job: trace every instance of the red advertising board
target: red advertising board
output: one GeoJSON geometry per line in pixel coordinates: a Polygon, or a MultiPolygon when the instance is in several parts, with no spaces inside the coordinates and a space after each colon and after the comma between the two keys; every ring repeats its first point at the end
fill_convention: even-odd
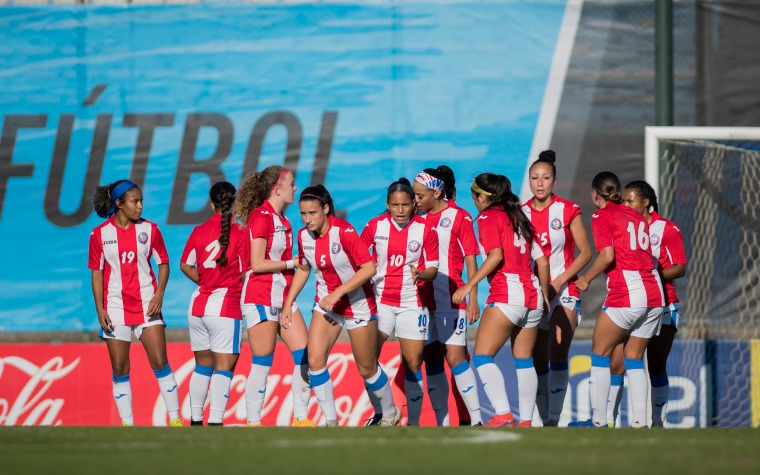
{"type": "MultiPolygon", "coordinates": [[[[0,425],[89,425],[96,426],[119,425],[120,421],[112,395],[110,363],[105,343],[85,343],[81,344],[0,344],[0,425]]],[[[332,351],[328,365],[334,384],[339,423],[345,426],[360,426],[373,412],[364,388],[364,383],[355,366],[349,342],[338,342],[332,351]]],[[[130,377],[133,395],[133,408],[136,425],[166,426],[168,419],[158,386],[142,346],[137,343],[132,345],[130,377]]],[[[278,342],[261,419],[264,425],[289,425],[292,417],[292,400],[289,388],[294,363],[286,347],[278,342]]],[[[168,343],[168,355],[178,383],[182,417],[186,422],[190,420],[188,388],[195,362],[188,343],[168,343]]],[[[244,348],[233,379],[229,403],[224,421],[225,425],[244,424],[246,416],[244,392],[246,378],[250,369],[250,352],[244,348]]],[[[387,342],[379,359],[389,377],[393,380],[399,365],[399,348],[397,342],[387,342]]],[[[421,420],[421,425],[435,425],[435,418],[426,397],[421,420]]],[[[322,416],[316,400],[312,395],[309,411],[310,418],[317,420],[322,416]]],[[[393,388],[395,402],[401,409],[407,400],[395,382],[393,388]]],[[[449,405],[452,425],[457,423],[455,405],[450,395],[449,405]]]]}

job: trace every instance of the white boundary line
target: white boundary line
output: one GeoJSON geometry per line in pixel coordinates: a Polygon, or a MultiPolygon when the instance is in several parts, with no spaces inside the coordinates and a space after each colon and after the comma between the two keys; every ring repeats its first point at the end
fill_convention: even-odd
{"type": "Polygon", "coordinates": [[[664,140],[756,140],[760,141],[760,127],[699,127],[647,126],[645,130],[645,178],[659,196],[659,141],[664,140]]]}
{"type": "Polygon", "coordinates": [[[520,196],[523,201],[530,197],[530,193],[527,167],[536,160],[540,151],[548,149],[550,145],[555,125],[567,73],[582,12],[584,0],[567,0],[566,6],[555,49],[540,111],[529,155],[526,162],[526,170],[523,177],[520,196]]]}

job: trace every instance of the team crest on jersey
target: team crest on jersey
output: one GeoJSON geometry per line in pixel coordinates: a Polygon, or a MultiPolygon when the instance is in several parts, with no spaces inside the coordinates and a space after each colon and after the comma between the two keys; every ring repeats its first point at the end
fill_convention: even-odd
{"type": "Polygon", "coordinates": [[[658,236],[654,234],[650,235],[650,241],[651,245],[656,246],[659,244],[660,240],[659,236],[658,236]]]}
{"type": "Polygon", "coordinates": [[[409,241],[408,247],[409,251],[414,252],[416,252],[420,249],[421,245],[419,241],[414,240],[410,242],[409,241]]]}
{"type": "Polygon", "coordinates": [[[332,253],[335,254],[339,253],[341,250],[341,245],[338,243],[333,243],[331,249],[332,253]]]}
{"type": "Polygon", "coordinates": [[[562,223],[560,219],[559,218],[555,218],[551,223],[551,228],[554,230],[558,230],[562,227],[562,223]]]}
{"type": "Polygon", "coordinates": [[[142,244],[143,244],[147,243],[148,239],[148,237],[147,233],[143,232],[141,232],[137,237],[138,241],[142,244]]]}
{"type": "Polygon", "coordinates": [[[452,223],[451,219],[447,217],[445,217],[441,219],[439,223],[440,226],[446,228],[450,227],[452,223]]]}

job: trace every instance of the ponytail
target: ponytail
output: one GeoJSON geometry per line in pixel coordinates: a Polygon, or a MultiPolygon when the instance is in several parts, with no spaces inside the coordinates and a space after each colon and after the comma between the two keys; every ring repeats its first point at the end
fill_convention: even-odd
{"type": "Polygon", "coordinates": [[[620,181],[618,177],[613,173],[608,171],[604,171],[597,174],[592,181],[592,187],[598,196],[606,201],[610,201],[618,204],[622,203],[622,197],[620,181]]]}
{"type": "Polygon", "coordinates": [[[117,200],[121,200],[125,194],[133,189],[140,188],[136,184],[128,180],[119,180],[115,182],[107,185],[97,186],[93,194],[92,199],[93,208],[97,215],[102,218],[108,218],[117,212],[115,204],[117,200]]]}
{"type": "Polygon", "coordinates": [[[232,222],[233,206],[235,202],[236,192],[235,188],[230,182],[222,181],[213,185],[209,193],[211,201],[217,209],[221,210],[221,233],[218,239],[221,247],[221,254],[216,260],[217,265],[224,267],[228,262],[227,251],[230,241],[230,234],[232,222]]]}
{"type": "Polygon", "coordinates": [[[240,185],[233,208],[233,215],[245,226],[252,211],[262,205],[270,196],[274,188],[278,183],[283,175],[287,173],[287,169],[281,166],[276,165],[272,165],[259,172],[255,172],[247,176],[240,185]]]}
{"type": "Polygon", "coordinates": [[[502,206],[515,232],[528,242],[532,242],[535,232],[532,224],[522,210],[520,199],[512,192],[511,183],[507,177],[503,175],[490,173],[482,173],[475,178],[472,187],[472,193],[480,195],[485,195],[489,203],[487,209],[495,205],[502,206]]]}

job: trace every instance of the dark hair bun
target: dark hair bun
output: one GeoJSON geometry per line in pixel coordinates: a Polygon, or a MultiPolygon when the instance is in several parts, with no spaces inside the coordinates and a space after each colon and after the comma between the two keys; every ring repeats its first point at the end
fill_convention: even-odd
{"type": "Polygon", "coordinates": [[[401,184],[408,185],[406,186],[411,186],[411,185],[410,181],[406,178],[404,177],[400,177],[396,182],[396,183],[401,184]]]}
{"type": "Polygon", "coordinates": [[[555,163],[556,161],[556,153],[552,150],[544,150],[546,151],[542,151],[539,155],[538,161],[540,162],[555,163]]]}

